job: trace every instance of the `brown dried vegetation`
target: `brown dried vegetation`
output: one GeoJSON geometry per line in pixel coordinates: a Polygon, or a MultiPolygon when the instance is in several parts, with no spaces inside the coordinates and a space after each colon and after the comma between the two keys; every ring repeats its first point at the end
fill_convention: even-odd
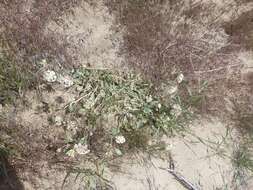
{"type": "Polygon", "coordinates": [[[47,23],[51,20],[55,20],[59,23],[61,22],[60,17],[63,14],[67,12],[71,12],[71,8],[77,5],[81,1],[73,0],[48,0],[44,1],[34,0],[5,0],[0,2],[0,38],[4,45],[8,49],[8,53],[11,53],[11,56],[16,58],[17,62],[24,63],[28,62],[32,64],[42,58],[47,58],[56,61],[60,62],[61,64],[71,60],[70,56],[68,56],[65,49],[66,45],[64,39],[57,39],[52,35],[53,31],[46,35],[45,34],[45,27],[47,23]]]}
{"type": "Polygon", "coordinates": [[[126,47],[123,51],[127,52],[128,60],[132,66],[141,70],[148,77],[156,81],[167,79],[171,76],[171,72],[175,69],[194,77],[195,72],[217,68],[228,64],[223,57],[228,55],[222,55],[224,47],[216,45],[223,42],[215,41],[220,34],[218,29],[220,24],[215,16],[212,19],[209,13],[215,9],[215,7],[208,7],[200,3],[186,5],[184,1],[171,1],[147,2],[142,0],[136,1],[119,1],[109,2],[110,9],[116,13],[118,20],[126,29],[124,40],[126,47]],[[218,52],[221,55],[217,56],[218,52]]]}

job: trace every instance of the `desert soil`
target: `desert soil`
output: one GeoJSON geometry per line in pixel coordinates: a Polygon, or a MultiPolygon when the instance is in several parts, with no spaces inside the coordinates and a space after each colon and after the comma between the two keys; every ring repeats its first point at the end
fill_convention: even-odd
{"type": "MultiPolygon", "coordinates": [[[[162,140],[166,143],[168,152],[159,157],[149,156],[143,153],[137,153],[125,156],[116,160],[117,169],[109,168],[107,172],[107,177],[118,190],[141,190],[152,189],[161,190],[165,189],[174,190],[183,190],[185,189],[169,172],[163,169],[168,168],[171,156],[175,165],[175,170],[200,189],[206,190],[233,189],[235,185],[233,179],[234,169],[230,159],[237,140],[237,132],[227,126],[231,121],[226,121],[222,118],[207,115],[204,119],[202,116],[190,124],[191,133],[183,137],[165,138],[162,140]]],[[[53,22],[48,23],[45,33],[53,31],[57,35],[62,36],[67,39],[71,45],[68,50],[76,58],[76,62],[86,66],[98,68],[124,68],[127,61],[122,53],[120,53],[121,49],[124,45],[123,37],[124,33],[124,27],[121,32],[113,29],[118,24],[113,14],[109,12],[108,7],[100,0],[95,6],[85,3],[73,10],[73,14],[63,16],[63,23],[59,25],[53,22]]],[[[48,127],[47,114],[38,112],[36,107],[40,106],[42,101],[61,109],[65,104],[54,103],[57,97],[61,97],[65,103],[71,101],[77,96],[74,91],[69,90],[56,86],[55,91],[44,93],[37,102],[36,93],[31,92],[29,101],[29,108],[17,110],[16,121],[26,128],[28,141],[29,141],[29,136],[36,135],[36,131],[40,131],[40,137],[37,142],[32,143],[33,148],[42,151],[48,148],[48,144],[52,144],[63,143],[54,141],[64,132],[57,128],[48,127]]],[[[44,158],[38,159],[37,165],[34,170],[23,168],[17,171],[25,190],[54,190],[61,189],[65,177],[67,172],[62,169],[61,164],[53,165],[50,161],[46,162],[42,160],[49,159],[46,152],[44,158]]],[[[251,34],[246,34],[242,37],[238,35],[245,30],[253,32],[252,25],[246,27],[242,23],[243,17],[240,15],[245,15],[251,18],[251,25],[252,19],[253,3],[249,2],[242,5],[238,8],[236,2],[217,0],[213,1],[205,0],[204,3],[216,4],[219,10],[225,8],[228,4],[232,4],[229,13],[220,18],[225,23],[232,23],[233,26],[226,25],[222,30],[233,37],[235,41],[245,40],[249,39],[251,34]]],[[[253,60],[253,53],[249,47],[234,54],[237,63],[242,66],[241,75],[241,79],[247,87],[244,93],[252,92],[253,60]]],[[[74,181],[75,176],[70,176],[62,189],[67,189],[76,190],[81,189],[81,180],[74,181]]],[[[253,182],[250,181],[237,189],[246,190],[253,189],[253,182]]],[[[228,99],[224,112],[233,112],[233,107],[228,99]]],[[[239,96],[232,88],[227,97],[239,96]]],[[[12,110],[5,109],[7,115],[11,115],[12,110]]],[[[248,98],[253,102],[253,97],[248,98]]],[[[46,151],[50,153],[51,149],[46,151]]]]}

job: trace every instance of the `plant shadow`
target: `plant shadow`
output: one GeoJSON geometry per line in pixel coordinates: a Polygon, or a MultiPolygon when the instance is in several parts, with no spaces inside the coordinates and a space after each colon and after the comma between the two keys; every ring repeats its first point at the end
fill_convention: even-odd
{"type": "Polygon", "coordinates": [[[8,160],[7,156],[6,155],[3,151],[0,151],[0,189],[3,190],[24,190],[23,184],[20,181],[17,175],[16,171],[13,166],[12,166],[8,160]]]}

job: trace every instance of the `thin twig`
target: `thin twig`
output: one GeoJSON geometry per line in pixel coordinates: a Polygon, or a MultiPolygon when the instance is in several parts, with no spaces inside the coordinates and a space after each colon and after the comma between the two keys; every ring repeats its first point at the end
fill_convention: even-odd
{"type": "Polygon", "coordinates": [[[170,169],[160,168],[161,169],[168,171],[169,173],[173,175],[178,182],[188,190],[201,190],[195,186],[190,182],[183,177],[180,173],[174,171],[174,169],[170,169]]]}
{"type": "Polygon", "coordinates": [[[79,102],[86,97],[90,95],[97,90],[97,86],[95,89],[96,90],[89,92],[91,93],[86,94],[71,102],[67,103],[64,107],[65,110],[69,105],[75,104],[79,102]]]}
{"type": "Polygon", "coordinates": [[[241,65],[243,64],[232,64],[234,65],[230,65],[223,67],[221,67],[214,69],[203,71],[194,71],[195,74],[199,74],[208,73],[216,71],[221,71],[219,70],[227,69],[231,67],[243,66],[241,65]]]}

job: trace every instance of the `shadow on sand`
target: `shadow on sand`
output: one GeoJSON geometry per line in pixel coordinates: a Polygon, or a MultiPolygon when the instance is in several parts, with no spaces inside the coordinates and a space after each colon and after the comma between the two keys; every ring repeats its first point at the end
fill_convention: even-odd
{"type": "Polygon", "coordinates": [[[19,180],[15,170],[11,165],[8,160],[7,155],[5,152],[0,149],[0,190],[24,190],[24,188],[22,184],[19,180]]]}

